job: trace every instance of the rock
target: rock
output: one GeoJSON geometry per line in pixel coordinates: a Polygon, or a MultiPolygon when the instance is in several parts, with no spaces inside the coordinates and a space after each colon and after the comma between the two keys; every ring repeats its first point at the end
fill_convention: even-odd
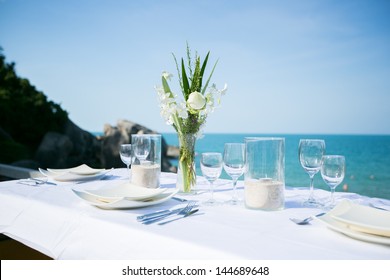
{"type": "Polygon", "coordinates": [[[35,157],[36,161],[40,163],[41,167],[46,168],[46,167],[57,168],[61,168],[67,166],[67,162],[68,156],[73,147],[73,144],[67,136],[59,133],[53,132],[49,132],[45,134],[45,135],[36,153],[35,157]]]}
{"type": "MultiPolygon", "coordinates": [[[[102,154],[101,158],[103,167],[107,168],[116,167],[124,167],[124,165],[120,159],[119,152],[119,146],[122,144],[131,143],[131,134],[159,134],[158,132],[154,131],[143,126],[127,120],[118,120],[116,128],[108,124],[105,124],[104,129],[104,135],[102,138],[102,154]]],[[[168,150],[168,146],[164,138],[162,137],[161,157],[162,159],[161,168],[163,172],[176,172],[176,168],[170,163],[169,158],[167,154],[168,150]]]]}
{"type": "Polygon", "coordinates": [[[83,130],[69,120],[64,126],[63,133],[53,132],[47,132],[43,138],[35,154],[35,159],[39,164],[41,168],[45,168],[49,167],[54,168],[65,168],[77,166],[84,163],[92,167],[101,167],[101,143],[95,136],[88,132],[83,130]]]}
{"type": "MultiPolygon", "coordinates": [[[[33,168],[39,167],[44,168],[67,168],[85,164],[97,168],[124,168],[125,166],[120,159],[119,152],[119,145],[131,142],[131,134],[158,134],[157,132],[130,121],[124,120],[119,120],[116,127],[106,124],[104,127],[104,136],[97,137],[90,133],[82,129],[69,120],[65,124],[61,132],[56,132],[50,131],[45,134],[39,146],[35,152],[34,158],[27,161],[23,158],[18,159],[14,164],[18,166],[33,168]]],[[[161,169],[165,172],[176,172],[177,170],[168,159],[175,155],[167,152],[173,150],[167,144],[162,136],[162,164],[161,169]]],[[[2,132],[2,138],[8,138],[6,132],[2,132]]]]}
{"type": "Polygon", "coordinates": [[[65,125],[64,130],[64,134],[69,138],[73,145],[73,147],[68,155],[67,164],[71,166],[76,166],[80,164],[84,163],[92,167],[101,167],[101,142],[92,134],[82,129],[76,125],[72,121],[68,121],[65,125]]]}

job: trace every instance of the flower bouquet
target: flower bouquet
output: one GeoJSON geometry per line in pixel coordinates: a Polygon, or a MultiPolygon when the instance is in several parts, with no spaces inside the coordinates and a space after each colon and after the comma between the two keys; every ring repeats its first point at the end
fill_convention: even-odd
{"type": "Polygon", "coordinates": [[[172,125],[178,134],[180,152],[178,168],[178,180],[177,184],[182,192],[191,192],[196,183],[195,156],[195,145],[196,139],[202,135],[202,130],[208,114],[214,111],[216,105],[220,104],[221,96],[225,94],[227,88],[226,84],[222,90],[218,90],[215,84],[209,86],[210,80],[216,67],[218,60],[214,65],[208,78],[204,81],[204,75],[209,57],[210,52],[208,52],[203,62],[196,52],[193,60],[189,46],[187,44],[187,63],[182,57],[180,66],[174,54],[173,55],[178,74],[180,87],[182,92],[182,99],[173,93],[168,83],[173,76],[165,70],[162,74],[162,86],[156,87],[160,103],[161,115],[168,125],[172,125]]]}

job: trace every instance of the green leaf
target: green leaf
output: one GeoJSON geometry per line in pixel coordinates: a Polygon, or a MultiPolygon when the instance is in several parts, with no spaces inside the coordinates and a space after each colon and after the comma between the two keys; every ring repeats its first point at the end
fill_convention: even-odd
{"type": "Polygon", "coordinates": [[[218,62],[218,61],[217,59],[216,63],[215,63],[210,75],[202,91],[202,94],[204,94],[208,86],[210,80],[212,76],[218,62]]]}
{"type": "Polygon", "coordinates": [[[174,97],[173,96],[167,81],[166,81],[165,77],[162,77],[162,82],[163,88],[165,93],[170,93],[170,97],[174,97]]]}
{"type": "Polygon", "coordinates": [[[206,67],[210,52],[208,52],[204,61],[201,68],[200,76],[199,87],[202,88],[202,83],[204,72],[206,67]]]}
{"type": "Polygon", "coordinates": [[[189,84],[185,69],[183,57],[182,60],[182,72],[183,88],[184,92],[183,92],[185,99],[186,100],[187,100],[189,93],[190,95],[189,88],[189,84]]]}

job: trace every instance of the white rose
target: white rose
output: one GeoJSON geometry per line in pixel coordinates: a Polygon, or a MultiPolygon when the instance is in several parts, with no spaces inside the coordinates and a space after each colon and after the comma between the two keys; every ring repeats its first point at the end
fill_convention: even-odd
{"type": "Polygon", "coordinates": [[[190,107],[191,108],[195,110],[200,110],[205,107],[206,102],[205,98],[201,93],[197,92],[192,92],[189,96],[187,102],[187,103],[190,107]]]}

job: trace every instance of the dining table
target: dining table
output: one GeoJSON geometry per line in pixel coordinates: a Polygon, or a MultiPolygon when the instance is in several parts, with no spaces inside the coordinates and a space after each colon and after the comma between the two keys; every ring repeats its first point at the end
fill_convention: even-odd
{"type": "MultiPolygon", "coordinates": [[[[214,185],[214,198],[220,203],[210,206],[204,204],[210,197],[208,180],[201,176],[197,176],[196,190],[189,194],[176,192],[176,173],[160,172],[160,188],[166,188],[172,191],[172,195],[159,203],[147,203],[140,205],[129,204],[129,207],[100,207],[81,198],[76,193],[119,186],[129,181],[129,174],[126,168],[111,169],[103,176],[92,180],[74,181],[58,181],[51,179],[41,184],[24,184],[22,180],[13,180],[0,182],[0,233],[5,235],[54,259],[83,260],[169,260],[173,259],[190,260],[350,260],[390,260],[390,244],[357,238],[333,229],[318,218],[305,225],[298,225],[289,218],[304,218],[324,212],[322,208],[306,208],[302,203],[309,195],[309,188],[286,186],[284,192],[285,201],[283,210],[271,211],[248,209],[244,202],[244,182],[241,178],[237,184],[237,192],[242,201],[234,205],[226,203],[232,196],[232,181],[225,179],[218,179],[214,185]],[[144,224],[137,220],[138,216],[158,211],[184,207],[194,200],[199,210],[194,214],[165,224],[154,223],[144,224]]],[[[337,201],[351,201],[356,204],[368,206],[379,203],[390,206],[390,200],[360,195],[356,193],[337,191],[335,195],[337,201]]],[[[324,200],[330,196],[330,191],[315,189],[315,197],[324,200]]]]}

